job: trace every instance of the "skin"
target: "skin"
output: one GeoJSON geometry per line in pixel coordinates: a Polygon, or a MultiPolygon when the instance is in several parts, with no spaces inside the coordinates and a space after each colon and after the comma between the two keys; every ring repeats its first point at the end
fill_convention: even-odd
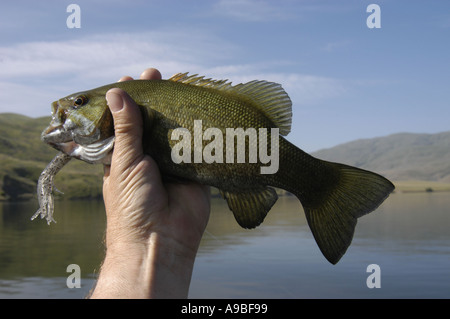
{"type": "MultiPolygon", "coordinates": [[[[209,187],[198,184],[164,184],[161,179],[160,172],[157,165],[152,158],[144,154],[142,148],[142,121],[141,114],[135,102],[122,90],[116,88],[107,91],[106,98],[113,117],[116,137],[111,166],[105,166],[103,190],[107,218],[106,235],[106,253],[95,288],[90,298],[187,298],[193,267],[198,248],[209,218],[210,210],[210,196],[209,187]]],[[[161,79],[161,73],[155,69],[147,69],[141,74],[140,79],[161,79]]],[[[122,77],[120,81],[132,80],[132,77],[122,77]]]]}

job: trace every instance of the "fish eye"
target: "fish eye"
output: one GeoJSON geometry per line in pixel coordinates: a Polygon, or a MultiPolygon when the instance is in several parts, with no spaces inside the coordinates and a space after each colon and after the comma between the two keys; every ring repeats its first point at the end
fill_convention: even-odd
{"type": "Polygon", "coordinates": [[[75,109],[84,105],[88,102],[88,98],[82,95],[81,95],[77,97],[76,97],[73,102],[73,106],[75,109]]]}

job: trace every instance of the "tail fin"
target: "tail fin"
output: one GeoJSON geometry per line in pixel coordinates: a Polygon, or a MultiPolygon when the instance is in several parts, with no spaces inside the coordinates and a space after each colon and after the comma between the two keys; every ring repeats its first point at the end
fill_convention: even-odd
{"type": "Polygon", "coordinates": [[[298,196],[303,205],[309,226],[319,247],[323,254],[330,263],[336,264],[345,253],[352,240],[356,224],[358,218],[376,209],[388,196],[393,191],[395,187],[390,181],[379,175],[368,171],[337,163],[325,162],[328,165],[336,172],[336,182],[332,185],[328,185],[320,194],[318,199],[318,193],[304,193],[298,196]]]}

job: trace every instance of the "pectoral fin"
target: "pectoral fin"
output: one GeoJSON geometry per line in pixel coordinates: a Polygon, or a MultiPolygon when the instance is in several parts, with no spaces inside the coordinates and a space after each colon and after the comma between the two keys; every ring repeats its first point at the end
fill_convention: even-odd
{"type": "Polygon", "coordinates": [[[239,225],[244,228],[254,228],[262,223],[268,212],[277,200],[278,196],[273,188],[268,187],[251,192],[243,192],[235,193],[223,191],[220,191],[222,195],[227,201],[229,207],[239,225]]]}

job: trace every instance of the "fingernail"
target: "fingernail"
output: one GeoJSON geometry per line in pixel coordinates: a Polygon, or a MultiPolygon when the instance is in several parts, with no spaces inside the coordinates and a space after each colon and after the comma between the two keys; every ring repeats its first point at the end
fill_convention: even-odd
{"type": "Polygon", "coordinates": [[[107,103],[112,113],[113,112],[114,113],[119,111],[122,110],[124,102],[122,98],[119,94],[112,92],[107,92],[106,97],[107,103]]]}

